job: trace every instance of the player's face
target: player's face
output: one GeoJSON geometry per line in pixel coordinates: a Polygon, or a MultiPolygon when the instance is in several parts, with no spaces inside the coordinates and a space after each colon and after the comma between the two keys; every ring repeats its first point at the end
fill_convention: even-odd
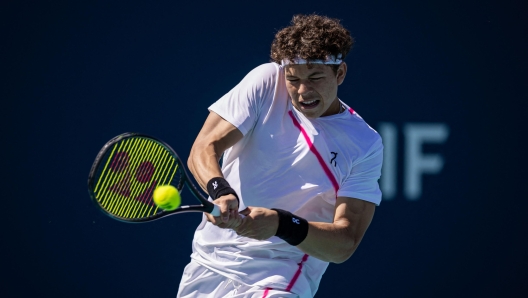
{"type": "Polygon", "coordinates": [[[286,87],[291,98],[293,106],[307,117],[314,118],[331,115],[339,113],[341,106],[337,94],[338,87],[343,81],[345,77],[347,68],[344,62],[338,67],[337,76],[329,65],[313,64],[309,66],[305,64],[297,65],[290,65],[285,68],[286,87]]]}

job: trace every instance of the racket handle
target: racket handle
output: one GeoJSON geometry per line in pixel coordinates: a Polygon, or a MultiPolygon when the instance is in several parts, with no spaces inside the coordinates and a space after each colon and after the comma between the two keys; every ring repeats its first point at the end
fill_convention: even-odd
{"type": "Polygon", "coordinates": [[[213,204],[213,210],[209,213],[212,215],[216,217],[220,216],[221,213],[220,210],[219,206],[215,204],[213,204]]]}

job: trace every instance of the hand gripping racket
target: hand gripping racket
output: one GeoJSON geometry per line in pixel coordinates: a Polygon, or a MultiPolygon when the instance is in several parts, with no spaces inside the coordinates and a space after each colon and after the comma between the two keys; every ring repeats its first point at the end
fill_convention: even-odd
{"type": "Polygon", "coordinates": [[[210,213],[214,216],[220,216],[219,207],[208,201],[190,180],[185,167],[176,153],[171,147],[162,141],[147,135],[135,133],[124,133],[108,141],[97,155],[88,177],[88,188],[90,196],[97,206],[106,214],[115,219],[127,222],[147,222],[178,213],[189,212],[205,212],[210,213]],[[181,193],[185,185],[201,204],[197,205],[183,205],[173,211],[167,211],[157,207],[152,198],[153,191],[158,186],[172,184],[181,193]]]}

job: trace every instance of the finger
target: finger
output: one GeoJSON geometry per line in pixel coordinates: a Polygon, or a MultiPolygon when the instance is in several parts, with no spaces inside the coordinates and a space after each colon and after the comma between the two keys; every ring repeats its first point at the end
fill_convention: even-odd
{"type": "Polygon", "coordinates": [[[236,229],[240,225],[242,221],[242,217],[239,215],[235,215],[236,212],[232,210],[230,212],[230,217],[228,222],[224,224],[227,227],[232,229],[236,229]]]}
{"type": "Polygon", "coordinates": [[[241,214],[245,216],[249,215],[251,211],[250,207],[247,207],[247,208],[239,212],[241,214]]]}
{"type": "Polygon", "coordinates": [[[225,202],[223,202],[219,205],[220,209],[220,217],[222,222],[226,223],[228,222],[230,217],[229,214],[230,209],[227,203],[225,202]]]}
{"type": "Polygon", "coordinates": [[[208,221],[211,222],[211,223],[216,225],[217,223],[217,219],[216,221],[215,217],[208,213],[204,213],[208,221]]]}
{"type": "Polygon", "coordinates": [[[234,216],[238,216],[238,202],[235,198],[234,200],[230,200],[228,204],[229,204],[229,209],[231,213],[230,214],[230,218],[232,218],[234,216]]]}

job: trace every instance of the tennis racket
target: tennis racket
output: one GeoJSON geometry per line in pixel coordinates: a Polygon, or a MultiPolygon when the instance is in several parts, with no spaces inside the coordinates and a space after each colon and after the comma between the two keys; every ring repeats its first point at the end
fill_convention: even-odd
{"type": "Polygon", "coordinates": [[[126,222],[138,223],[151,221],[170,215],[187,212],[205,212],[210,213],[214,216],[220,216],[219,207],[208,201],[205,197],[190,180],[184,165],[174,150],[167,144],[153,137],[136,133],[124,133],[108,141],[97,155],[88,177],[88,188],[91,199],[104,213],[115,219],[126,222]],[[167,211],[157,207],[152,198],[153,191],[158,186],[172,184],[181,193],[185,186],[201,204],[193,205],[182,205],[173,211],[167,211]]]}

